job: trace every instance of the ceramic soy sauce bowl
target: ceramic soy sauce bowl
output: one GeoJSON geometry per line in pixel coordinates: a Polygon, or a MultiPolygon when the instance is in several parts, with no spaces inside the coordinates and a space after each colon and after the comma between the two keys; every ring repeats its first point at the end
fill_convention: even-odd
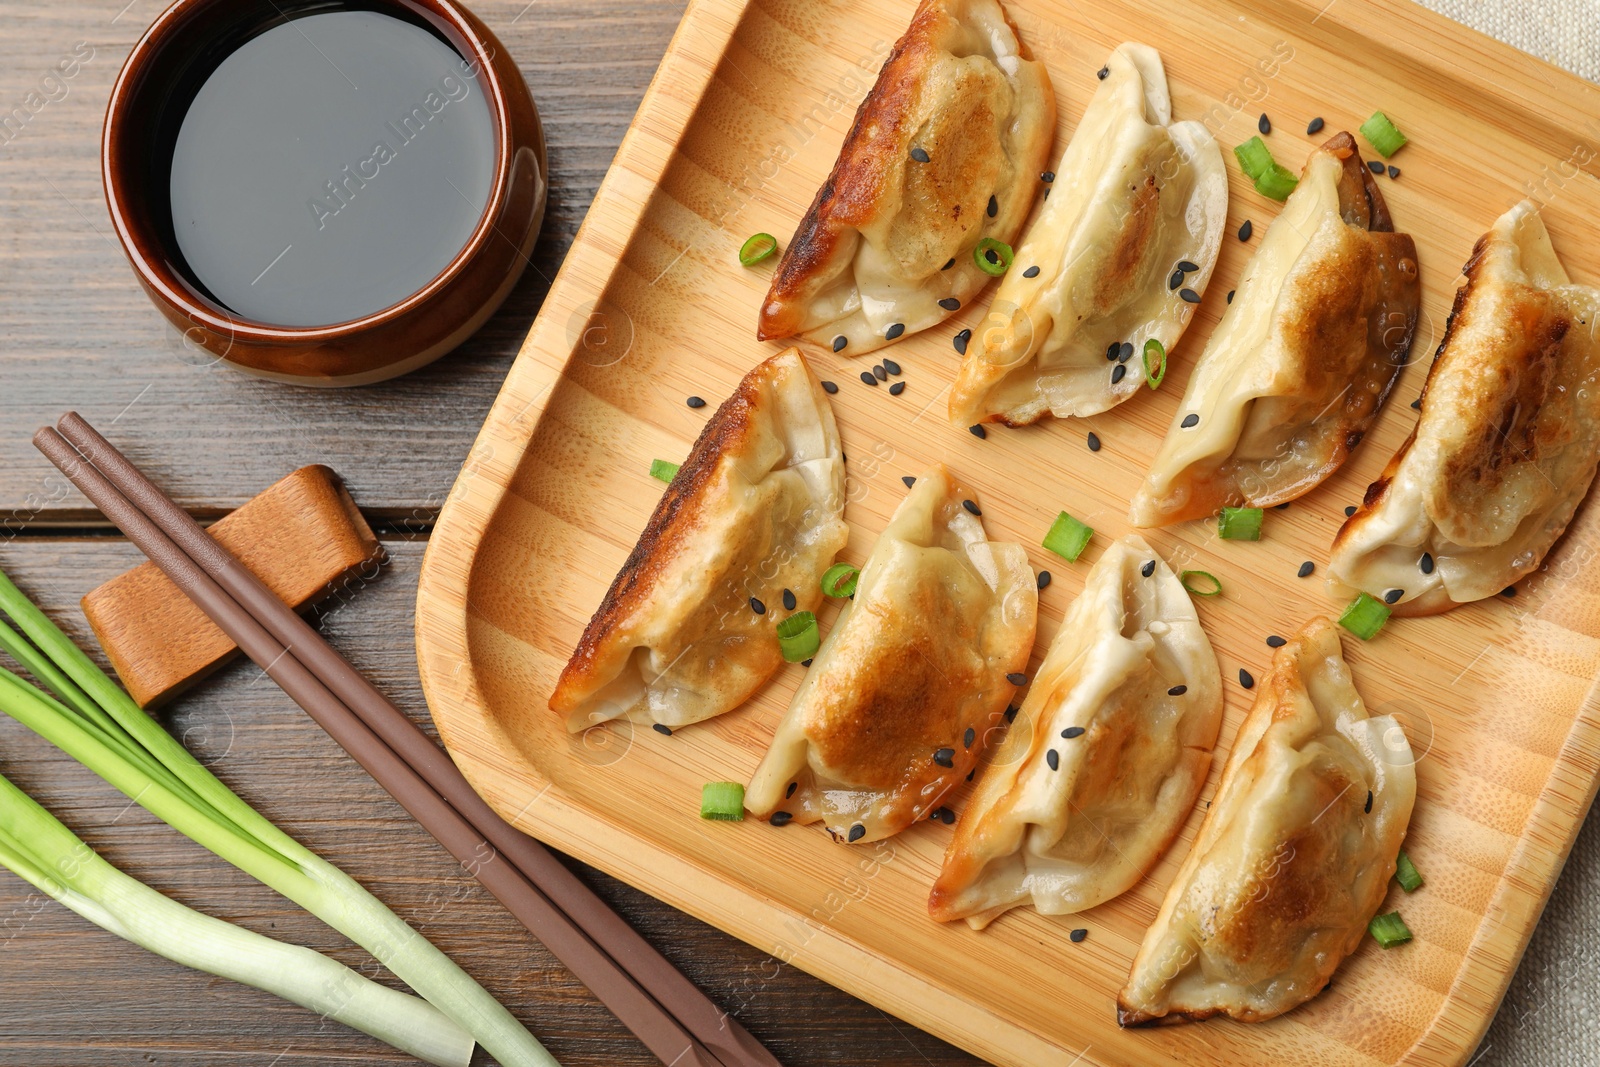
{"type": "Polygon", "coordinates": [[[445,0],[180,0],[160,15],[133,49],[112,90],[102,143],[103,178],[113,224],[141,285],[188,343],[254,375],[314,386],[360,385],[407,373],[460,345],[500,306],[528,263],[543,219],[546,198],[544,138],[536,107],[512,59],[491,31],[464,6],[445,0]]]}

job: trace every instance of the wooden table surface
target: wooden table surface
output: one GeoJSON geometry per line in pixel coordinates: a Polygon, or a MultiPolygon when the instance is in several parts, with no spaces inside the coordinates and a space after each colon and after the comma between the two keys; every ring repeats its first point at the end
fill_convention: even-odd
{"type": "MultiPolygon", "coordinates": [[[[305,390],[248,378],[189,353],[139,290],[111,233],[98,172],[98,132],[109,88],[132,43],[161,8],[159,0],[0,0],[0,119],[38,90],[47,101],[16,133],[0,135],[0,565],[84,645],[93,643],[76,605],[81,594],[140,558],[30,446],[32,432],[71,407],[83,412],[198,516],[222,515],[295,467],[317,461],[335,467],[386,542],[392,560],[377,580],[323,618],[327,636],[419,722],[428,723],[413,656],[411,616],[422,543],[683,11],[680,0],[479,0],[474,7],[516,57],[540,107],[549,141],[550,212],[532,266],[499,314],[462,349],[426,369],[386,385],[339,391],[305,390]],[[94,56],[65,86],[40,79],[82,41],[94,56]]],[[[245,663],[225,670],[165,714],[169,727],[239,793],[308,845],[352,874],[459,962],[528,1025],[567,1067],[623,1067],[656,1062],[556,960],[527,934],[259,671],[245,663]]],[[[92,927],[0,871],[0,1066],[405,1063],[384,1045],[259,992],[177,967],[92,927]]],[[[974,1058],[595,871],[578,872],[790,1066],[974,1064],[974,1058]]],[[[119,867],[199,909],[328,953],[371,975],[376,965],[337,934],[153,818],[9,719],[0,721],[0,768],[119,867]]],[[[1502,1062],[1561,948],[1536,940],[1476,1067],[1502,1062]]],[[[1594,885],[1593,871],[1568,872],[1556,897],[1594,885]]]]}

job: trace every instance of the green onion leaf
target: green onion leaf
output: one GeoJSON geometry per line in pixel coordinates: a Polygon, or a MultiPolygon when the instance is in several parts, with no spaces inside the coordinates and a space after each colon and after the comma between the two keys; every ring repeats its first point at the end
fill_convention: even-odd
{"type": "Polygon", "coordinates": [[[1191,595],[1205,597],[1219,596],[1223,590],[1222,584],[1218,578],[1209,572],[1194,570],[1186,570],[1181,572],[1179,576],[1180,582],[1191,595]]]}
{"type": "Polygon", "coordinates": [[[1258,181],[1261,175],[1275,165],[1272,155],[1260,136],[1252,136],[1249,141],[1235,147],[1234,152],[1242,170],[1253,182],[1258,181]]]}
{"type": "Polygon", "coordinates": [[[854,595],[860,575],[859,569],[850,564],[841,562],[833,564],[822,576],[820,583],[822,591],[826,596],[836,598],[847,598],[854,595]]]}
{"type": "Polygon", "coordinates": [[[751,267],[771,257],[777,251],[778,245],[777,238],[765,232],[753,235],[744,242],[738,253],[740,263],[746,267],[751,267]]]}
{"type": "Polygon", "coordinates": [[[1387,948],[1413,940],[1413,934],[1397,911],[1374,917],[1369,924],[1369,932],[1382,947],[1387,948]]]}
{"type": "Polygon", "coordinates": [[[813,657],[820,646],[820,637],[815,615],[808,611],[800,611],[779,622],[776,629],[782,656],[788,663],[802,662],[813,657]]]}
{"type": "Polygon", "coordinates": [[[1155,338],[1149,338],[1145,343],[1143,350],[1143,362],[1147,385],[1153,390],[1158,389],[1164,379],[1167,368],[1167,353],[1161,342],[1155,338]],[[1152,351],[1156,357],[1155,368],[1152,364],[1152,351]]]}
{"type": "Polygon", "coordinates": [[[1089,543],[1094,530],[1064,511],[1059,514],[1042,543],[1044,548],[1072,562],[1076,561],[1089,543]]]}
{"type": "Polygon", "coordinates": [[[1408,140],[1382,111],[1377,111],[1365,122],[1360,126],[1359,131],[1383,157],[1387,158],[1391,156],[1406,144],[1408,140]]]}
{"type": "Polygon", "coordinates": [[[656,458],[651,464],[650,476],[663,482],[670,483],[676,476],[680,469],[680,465],[656,458]]]}
{"type": "Polygon", "coordinates": [[[974,250],[974,258],[977,266],[987,274],[997,277],[1005,274],[1014,261],[1014,250],[1007,244],[993,238],[980,239],[974,250]]]}
{"type": "Polygon", "coordinates": [[[1386,604],[1363,591],[1345,610],[1338,620],[1339,624],[1363,640],[1371,640],[1382,628],[1391,615],[1391,610],[1386,604]]]}
{"type": "Polygon", "coordinates": [[[1403,890],[1408,893],[1414,892],[1424,884],[1423,878],[1406,853],[1402,851],[1398,853],[1395,877],[1403,890]]]}
{"type": "Polygon", "coordinates": [[[1221,539],[1256,541],[1260,540],[1264,513],[1262,508],[1236,507],[1224,507],[1219,515],[1218,530],[1221,539]]]}
{"type": "Polygon", "coordinates": [[[742,821],[744,816],[744,801],[745,789],[742,784],[734,782],[711,782],[703,785],[700,814],[703,819],[721,821],[742,821]]]}
{"type": "Polygon", "coordinates": [[[1255,189],[1260,194],[1280,202],[1285,201],[1298,185],[1298,176],[1280,164],[1274,163],[1267,170],[1255,179],[1255,189]]]}

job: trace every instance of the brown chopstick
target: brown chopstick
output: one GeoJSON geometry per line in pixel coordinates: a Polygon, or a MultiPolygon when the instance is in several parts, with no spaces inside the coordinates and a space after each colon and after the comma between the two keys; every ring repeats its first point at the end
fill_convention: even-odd
{"type": "Polygon", "coordinates": [[[444,754],[321,639],[79,417],[71,415],[60,423],[79,450],[48,428],[35,437],[36,444],[243,649],[356,758],[639,1036],[663,1062],[728,1067],[776,1067],[776,1060],[731,1018],[725,1015],[548,852],[493,813],[444,754]],[[262,614],[255,616],[231,594],[235,590],[262,614]],[[272,617],[279,638],[261,623],[272,617]],[[495,848],[508,862],[495,862],[495,848]]]}

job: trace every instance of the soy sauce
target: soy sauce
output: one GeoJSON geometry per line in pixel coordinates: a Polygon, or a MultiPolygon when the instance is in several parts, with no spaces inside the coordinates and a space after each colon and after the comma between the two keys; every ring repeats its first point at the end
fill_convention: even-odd
{"type": "Polygon", "coordinates": [[[212,298],[242,318],[273,325],[308,327],[348,322],[392,306],[421,289],[455,259],[478,226],[487,204],[495,165],[495,134],[478,69],[425,27],[371,10],[322,11],[272,25],[226,56],[195,93],[179,128],[171,157],[170,190],[173,230],[189,274],[212,298]]]}

